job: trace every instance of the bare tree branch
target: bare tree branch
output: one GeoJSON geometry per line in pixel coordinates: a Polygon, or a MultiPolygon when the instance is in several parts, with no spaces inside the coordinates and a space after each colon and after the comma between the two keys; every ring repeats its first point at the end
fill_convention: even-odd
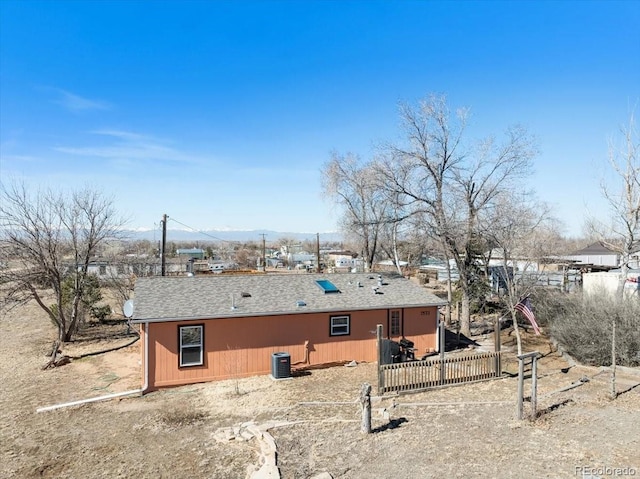
{"type": "Polygon", "coordinates": [[[87,189],[76,191],[69,194],[55,193],[49,190],[31,195],[24,184],[13,184],[8,186],[0,185],[0,236],[6,252],[6,267],[0,269],[0,299],[2,308],[8,308],[34,300],[58,328],[58,339],[53,351],[50,365],[55,362],[57,352],[63,343],[71,339],[82,319],[80,303],[87,286],[88,268],[91,259],[97,254],[99,246],[108,238],[119,237],[124,221],[116,217],[110,201],[97,192],[87,189]],[[73,292],[70,302],[64,297],[63,284],[67,278],[73,278],[73,292]]]}

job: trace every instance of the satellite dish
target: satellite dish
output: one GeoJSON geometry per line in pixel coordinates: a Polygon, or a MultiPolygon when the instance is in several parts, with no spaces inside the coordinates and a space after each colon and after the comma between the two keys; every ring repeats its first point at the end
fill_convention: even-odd
{"type": "Polygon", "coordinates": [[[123,306],[123,313],[125,317],[130,318],[133,316],[134,310],[134,304],[133,300],[130,299],[125,302],[123,306]]]}

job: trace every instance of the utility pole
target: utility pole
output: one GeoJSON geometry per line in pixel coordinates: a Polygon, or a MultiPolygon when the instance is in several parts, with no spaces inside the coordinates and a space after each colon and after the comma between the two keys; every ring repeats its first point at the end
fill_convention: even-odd
{"type": "Polygon", "coordinates": [[[162,225],[162,232],[161,253],[160,251],[161,257],[161,276],[166,276],[166,253],[165,255],[166,247],[166,233],[167,225],[166,227],[168,217],[165,213],[161,221],[162,225]]]}
{"type": "Polygon", "coordinates": [[[261,234],[262,238],[262,261],[263,271],[267,272],[266,271],[266,234],[262,233],[264,234],[261,234]]]}

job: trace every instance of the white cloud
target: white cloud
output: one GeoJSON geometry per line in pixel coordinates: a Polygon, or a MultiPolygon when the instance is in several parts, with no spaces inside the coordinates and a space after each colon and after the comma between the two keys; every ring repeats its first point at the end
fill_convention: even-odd
{"type": "Polygon", "coordinates": [[[59,88],[52,89],[59,94],[59,98],[53,101],[54,102],[73,112],[77,112],[89,110],[107,110],[111,109],[111,105],[109,103],[98,100],[88,99],[59,88]]]}
{"type": "Polygon", "coordinates": [[[152,137],[134,132],[108,129],[90,131],[90,133],[115,139],[112,143],[107,145],[74,147],[75,146],[62,146],[52,148],[56,151],[72,155],[100,158],[121,162],[125,164],[135,160],[149,160],[188,163],[198,163],[202,160],[196,156],[165,145],[163,141],[152,137]]]}
{"type": "Polygon", "coordinates": [[[151,139],[151,137],[137,133],[119,130],[103,129],[99,130],[94,130],[89,133],[98,135],[109,136],[119,138],[123,140],[136,140],[151,139]]]}

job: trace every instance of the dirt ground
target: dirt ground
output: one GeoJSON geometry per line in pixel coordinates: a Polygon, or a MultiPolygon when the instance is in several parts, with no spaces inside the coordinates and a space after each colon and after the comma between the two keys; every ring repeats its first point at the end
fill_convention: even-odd
{"type": "MultiPolygon", "coordinates": [[[[275,419],[287,423],[269,430],[277,445],[277,464],[283,478],[307,478],[326,471],[336,478],[576,478],[588,471],[594,477],[614,477],[619,471],[640,477],[640,375],[628,373],[618,376],[619,389],[626,391],[614,401],[608,400],[609,374],[596,368],[571,367],[542,340],[527,336],[526,351],[538,350],[546,355],[539,361],[539,417],[535,422],[515,420],[517,381],[514,377],[415,394],[387,397],[373,402],[373,434],[360,433],[359,390],[365,381],[375,385],[375,364],[314,370],[289,380],[275,381],[265,376],[169,389],[145,395],[36,413],[37,408],[141,387],[138,342],[123,349],[78,360],[54,370],[42,371],[55,331],[34,305],[14,311],[0,319],[0,478],[243,478],[258,459],[256,439],[218,441],[220,428],[235,427],[249,420],[261,424],[275,419]],[[564,392],[554,392],[583,378],[590,380],[581,386],[564,392]]],[[[124,324],[92,328],[64,351],[72,356],[130,343],[124,324]]],[[[510,353],[505,369],[514,373],[517,367],[510,353]]],[[[513,338],[505,335],[506,347],[513,338]]]]}

